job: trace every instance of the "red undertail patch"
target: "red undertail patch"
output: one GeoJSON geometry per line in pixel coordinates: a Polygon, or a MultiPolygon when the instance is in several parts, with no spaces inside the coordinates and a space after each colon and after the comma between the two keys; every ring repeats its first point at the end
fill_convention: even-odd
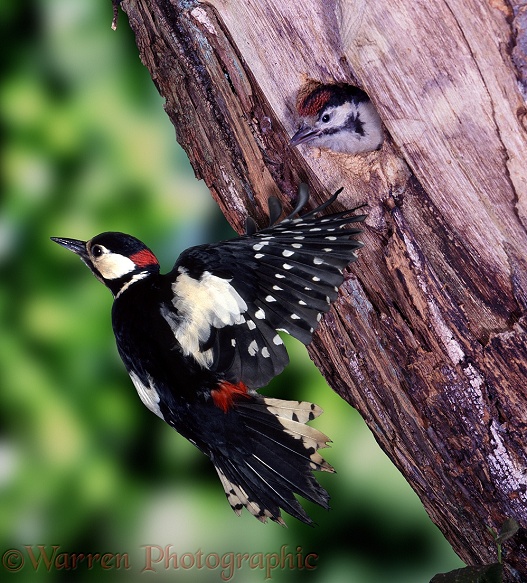
{"type": "Polygon", "coordinates": [[[148,249],[144,249],[130,256],[130,259],[139,267],[145,267],[158,264],[158,261],[154,254],[148,249]]]}
{"type": "Polygon", "coordinates": [[[230,383],[226,381],[219,382],[218,388],[211,391],[211,395],[214,403],[216,406],[226,412],[233,406],[234,401],[240,398],[248,398],[248,390],[244,383],[242,382],[235,384],[230,383]]]}

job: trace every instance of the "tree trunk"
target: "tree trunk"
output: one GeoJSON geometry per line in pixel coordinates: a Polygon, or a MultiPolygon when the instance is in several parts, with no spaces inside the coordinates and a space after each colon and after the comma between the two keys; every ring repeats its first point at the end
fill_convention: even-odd
{"type": "Polygon", "coordinates": [[[526,111],[521,92],[521,76],[525,71],[525,6],[512,7],[504,0],[305,0],[301,3],[282,0],[123,0],[123,5],[135,34],[142,59],[166,103],[165,107],[198,177],[203,178],[231,224],[241,232],[247,214],[265,224],[268,196],[279,196],[289,207],[300,181],[308,181],[316,203],[341,186],[345,186],[339,202],[347,208],[368,201],[369,211],[362,252],[341,290],[339,300],[324,321],[308,351],[332,387],[362,414],[377,440],[420,497],[429,515],[467,564],[496,562],[496,549],[486,525],[498,529],[507,517],[515,518],[523,528],[506,546],[507,580],[527,581],[527,450],[527,356],[525,322],[527,299],[527,232],[526,111]],[[386,141],[381,151],[353,156],[287,145],[297,125],[294,106],[297,91],[305,80],[357,83],[367,91],[378,108],[386,128],[386,141]]]}

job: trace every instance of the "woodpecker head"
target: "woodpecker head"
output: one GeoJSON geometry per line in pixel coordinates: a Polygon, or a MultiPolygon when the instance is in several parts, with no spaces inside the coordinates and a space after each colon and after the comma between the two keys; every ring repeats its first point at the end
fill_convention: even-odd
{"type": "Polygon", "coordinates": [[[73,239],[52,237],[53,241],[77,254],[92,271],[97,278],[109,288],[116,297],[132,284],[137,281],[159,271],[159,264],[154,254],[140,241],[132,236],[116,232],[105,232],[86,242],[73,239]]]}
{"type": "Polygon", "coordinates": [[[296,103],[297,112],[302,120],[302,125],[291,139],[290,144],[294,146],[305,143],[311,146],[327,149],[338,152],[354,154],[379,149],[383,142],[383,134],[381,120],[375,108],[366,93],[359,88],[348,85],[324,85],[316,83],[306,85],[306,89],[300,91],[296,103]]]}

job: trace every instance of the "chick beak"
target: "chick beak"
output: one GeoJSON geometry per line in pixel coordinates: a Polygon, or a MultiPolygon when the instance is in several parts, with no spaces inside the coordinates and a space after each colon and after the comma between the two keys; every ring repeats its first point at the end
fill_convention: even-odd
{"type": "Polygon", "coordinates": [[[296,146],[306,142],[317,136],[321,131],[314,129],[310,126],[304,123],[294,135],[290,140],[290,146],[296,146]]]}
{"type": "Polygon", "coordinates": [[[51,240],[80,256],[84,261],[88,261],[88,256],[86,248],[86,242],[74,239],[54,237],[51,237],[51,240]]]}

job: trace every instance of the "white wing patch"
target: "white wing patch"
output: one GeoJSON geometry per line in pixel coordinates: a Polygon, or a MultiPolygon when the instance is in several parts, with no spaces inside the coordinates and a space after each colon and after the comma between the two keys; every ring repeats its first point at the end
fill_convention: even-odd
{"type": "Polygon", "coordinates": [[[201,366],[208,367],[212,364],[213,356],[211,349],[200,351],[200,345],[209,339],[211,332],[211,327],[222,328],[226,326],[245,323],[245,319],[243,315],[247,310],[247,304],[231,284],[229,280],[218,277],[205,270],[199,279],[191,278],[184,267],[180,267],[178,277],[172,285],[174,296],[172,303],[178,315],[175,315],[165,308],[160,311],[171,327],[185,355],[192,355],[201,366]]]}
{"type": "Polygon", "coordinates": [[[129,375],[134,385],[141,400],[146,407],[162,419],[164,419],[159,406],[160,398],[150,379],[148,386],[144,384],[134,372],[129,372],[129,375]]]}

